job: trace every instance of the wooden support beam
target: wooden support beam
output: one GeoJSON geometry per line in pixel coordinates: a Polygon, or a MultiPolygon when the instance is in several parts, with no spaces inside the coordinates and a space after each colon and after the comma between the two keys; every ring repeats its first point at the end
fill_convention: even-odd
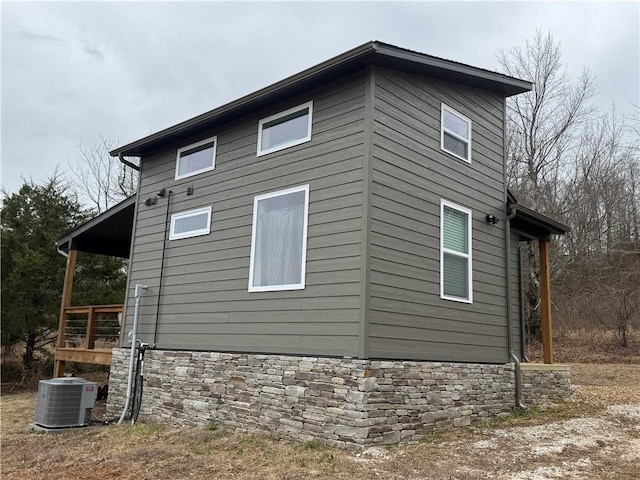
{"type": "Polygon", "coordinates": [[[63,377],[64,375],[65,370],[66,366],[66,362],[58,359],[56,355],[56,360],[55,360],[53,377],[56,378],[63,377]]]}
{"type": "Polygon", "coordinates": [[[549,252],[550,242],[547,240],[539,240],[540,274],[541,329],[542,331],[543,361],[546,364],[553,364],[553,359],[552,321],[551,304],[550,269],[550,257],[549,252]]]}
{"type": "MultiPolygon", "coordinates": [[[[64,339],[66,335],[67,321],[67,316],[64,308],[70,306],[73,287],[73,280],[77,256],[77,250],[70,250],[68,253],[61,301],[57,345],[58,348],[63,347],[64,339]]],[[[56,356],[53,375],[56,377],[60,377],[64,375],[65,362],[60,360],[56,356]]]]}
{"type": "Polygon", "coordinates": [[[95,344],[96,317],[95,307],[90,306],[87,316],[87,323],[85,343],[85,349],[93,349],[95,344]]]}
{"type": "Polygon", "coordinates": [[[63,362],[68,361],[70,362],[85,363],[107,365],[111,365],[112,349],[95,349],[91,350],[74,348],[61,348],[56,351],[56,358],[63,362]]]}

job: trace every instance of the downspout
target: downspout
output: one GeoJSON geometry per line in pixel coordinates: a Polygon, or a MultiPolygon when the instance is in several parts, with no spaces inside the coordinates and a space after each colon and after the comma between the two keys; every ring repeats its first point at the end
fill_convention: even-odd
{"type": "Polygon", "coordinates": [[[526,354],[527,339],[525,326],[524,293],[523,289],[524,285],[523,276],[522,253],[522,245],[518,245],[518,277],[519,285],[518,287],[520,296],[519,307],[520,333],[521,356],[520,358],[526,362],[530,362],[530,361],[526,354]]]}
{"type": "Polygon", "coordinates": [[[508,350],[510,358],[514,362],[515,370],[515,394],[516,406],[521,409],[527,408],[522,402],[522,377],[520,361],[513,350],[512,327],[512,308],[511,285],[511,266],[510,262],[511,246],[511,232],[510,223],[516,214],[516,205],[507,202],[507,215],[505,225],[505,252],[506,274],[507,322],[507,330],[508,350]]]}
{"type": "Polygon", "coordinates": [[[127,388],[125,405],[118,423],[119,426],[124,420],[131,401],[133,375],[137,337],[137,333],[141,296],[141,290],[146,290],[148,287],[141,284],[136,284],[135,289],[135,300],[134,319],[131,335],[131,352],[128,377],[127,384],[127,388]]]}
{"type": "Polygon", "coordinates": [[[66,251],[65,253],[56,243],[56,249],[59,254],[67,258],[69,257],[69,255],[66,251]]]}
{"type": "Polygon", "coordinates": [[[125,159],[123,154],[119,152],[118,157],[119,161],[121,161],[124,165],[128,166],[136,171],[140,171],[140,167],[129,161],[125,159]]]}

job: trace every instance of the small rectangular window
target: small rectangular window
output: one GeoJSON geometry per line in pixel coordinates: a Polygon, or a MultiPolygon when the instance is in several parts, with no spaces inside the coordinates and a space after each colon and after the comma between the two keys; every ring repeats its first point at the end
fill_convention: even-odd
{"type": "Polygon", "coordinates": [[[309,185],[297,187],[255,197],[252,230],[252,241],[248,290],[252,292],[257,291],[293,290],[305,288],[305,275],[309,190],[309,185]]]}
{"type": "Polygon", "coordinates": [[[181,148],[177,150],[176,167],[175,180],[188,177],[215,169],[215,162],[217,137],[213,137],[181,148]]]}
{"type": "Polygon", "coordinates": [[[309,102],[304,104],[263,119],[259,121],[258,136],[258,144],[257,155],[259,156],[277,151],[309,141],[311,139],[313,102],[309,102]]]}
{"type": "Polygon", "coordinates": [[[441,104],[441,149],[454,156],[470,163],[471,161],[471,121],[467,118],[444,104],[441,104]]]}
{"type": "Polygon", "coordinates": [[[471,224],[472,214],[471,210],[458,206],[442,199],[441,204],[441,241],[440,270],[441,298],[468,303],[472,303],[472,241],[471,224]]]}
{"type": "Polygon", "coordinates": [[[171,218],[170,240],[173,240],[209,234],[211,223],[211,207],[206,207],[173,214],[171,218]]]}

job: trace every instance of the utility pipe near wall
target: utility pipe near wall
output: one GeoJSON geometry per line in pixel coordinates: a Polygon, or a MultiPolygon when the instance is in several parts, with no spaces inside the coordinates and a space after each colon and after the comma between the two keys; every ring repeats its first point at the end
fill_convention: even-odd
{"type": "Polygon", "coordinates": [[[139,313],[141,297],[141,290],[145,290],[149,287],[141,284],[136,284],[135,289],[135,301],[134,318],[132,330],[130,333],[131,337],[130,339],[131,343],[131,352],[128,376],[126,398],[125,405],[118,423],[119,426],[125,419],[131,400],[135,356],[135,352],[137,337],[137,332],[139,317],[139,313]]]}
{"type": "Polygon", "coordinates": [[[518,249],[518,279],[519,301],[519,310],[520,332],[521,359],[526,362],[530,361],[526,354],[526,349],[527,341],[525,321],[525,313],[524,306],[525,302],[524,291],[523,271],[522,252],[523,247],[519,244],[518,249]]]}
{"type": "Polygon", "coordinates": [[[159,280],[156,310],[152,348],[156,348],[157,344],[158,329],[159,323],[159,311],[162,298],[161,296],[162,292],[163,279],[165,259],[166,258],[167,240],[168,235],[171,229],[170,221],[169,217],[170,213],[170,206],[172,191],[169,189],[167,193],[164,188],[161,193],[157,195],[162,197],[166,195],[167,199],[167,202],[165,214],[164,229],[164,235],[161,260],[159,276],[159,280]]]}
{"type": "Polygon", "coordinates": [[[512,313],[511,270],[511,227],[510,229],[511,220],[516,216],[516,206],[512,204],[507,204],[507,215],[505,225],[505,248],[506,280],[507,328],[508,351],[511,360],[513,360],[515,368],[515,388],[516,404],[518,408],[526,409],[526,407],[522,402],[522,378],[520,361],[513,351],[512,313]]]}

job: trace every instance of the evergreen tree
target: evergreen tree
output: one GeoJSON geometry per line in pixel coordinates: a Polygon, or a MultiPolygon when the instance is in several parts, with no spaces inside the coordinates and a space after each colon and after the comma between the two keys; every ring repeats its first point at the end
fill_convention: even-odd
{"type": "MultiPolygon", "coordinates": [[[[1,341],[3,346],[22,344],[24,348],[23,365],[27,371],[33,370],[35,354],[41,348],[56,341],[60,304],[66,264],[65,258],[56,251],[55,241],[90,218],[91,213],[82,208],[75,194],[55,175],[39,186],[32,181],[25,182],[18,192],[10,195],[3,191],[3,201],[0,213],[0,226],[2,235],[1,252],[1,272],[2,276],[1,303],[2,324],[1,341]]],[[[73,284],[82,286],[75,289],[74,302],[80,304],[121,303],[124,295],[124,286],[126,279],[123,260],[99,255],[81,254],[78,259],[77,274],[73,284]]]]}

